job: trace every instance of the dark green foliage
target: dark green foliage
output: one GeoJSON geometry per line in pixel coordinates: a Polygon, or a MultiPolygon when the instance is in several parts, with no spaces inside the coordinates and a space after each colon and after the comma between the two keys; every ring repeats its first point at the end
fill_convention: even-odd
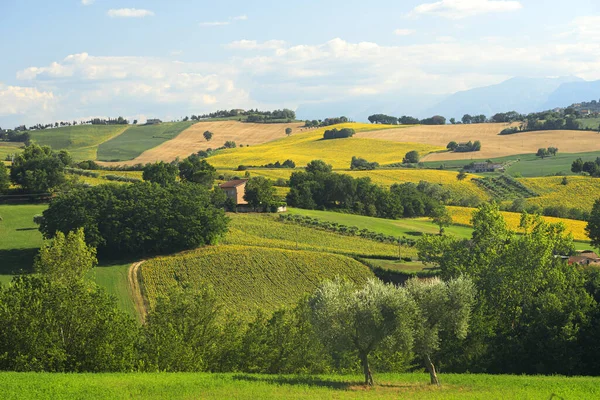
{"type": "Polygon", "coordinates": [[[594,202],[589,218],[588,223],[585,229],[587,234],[590,239],[593,246],[600,248],[600,198],[594,202]]]}
{"type": "Polygon", "coordinates": [[[226,230],[227,220],[222,210],[215,208],[211,202],[211,194],[207,189],[199,185],[187,184],[163,186],[147,182],[128,185],[102,185],[90,188],[79,189],[63,194],[52,200],[48,209],[44,213],[44,219],[39,228],[46,238],[52,237],[56,231],[67,232],[84,227],[87,244],[98,248],[99,256],[111,257],[166,253],[194,248],[201,245],[215,243],[226,230]]]}
{"type": "Polygon", "coordinates": [[[458,143],[456,141],[453,141],[449,142],[446,148],[451,151],[453,151],[458,147],[458,143]]]}
{"type": "Polygon", "coordinates": [[[507,128],[503,129],[500,133],[500,135],[508,135],[517,133],[521,130],[518,129],[520,128],[514,127],[510,128],[507,128]]]}
{"type": "Polygon", "coordinates": [[[399,118],[399,122],[402,124],[407,125],[415,125],[420,123],[420,119],[409,116],[403,116],[399,118]]]}
{"type": "Polygon", "coordinates": [[[127,176],[121,175],[109,174],[104,176],[104,179],[111,181],[125,182],[130,183],[137,183],[143,181],[139,179],[134,177],[127,176]]]}
{"type": "Polygon", "coordinates": [[[4,164],[4,163],[0,161],[0,194],[5,192],[9,190],[10,184],[9,170],[8,169],[4,164]]]}
{"type": "Polygon", "coordinates": [[[97,178],[101,175],[97,172],[85,169],[67,167],[66,169],[65,167],[65,172],[71,174],[82,176],[84,176],[97,178]]]}
{"type": "Polygon", "coordinates": [[[473,178],[472,181],[474,182],[492,195],[495,200],[513,200],[519,198],[530,198],[539,196],[538,194],[530,189],[514,178],[506,174],[483,178],[473,178]]]}
{"type": "Polygon", "coordinates": [[[480,151],[481,149],[481,144],[479,140],[477,140],[474,142],[470,141],[466,143],[461,143],[459,144],[455,142],[450,142],[447,147],[449,149],[455,152],[471,152],[480,151]],[[452,145],[453,148],[449,147],[452,145]]]}
{"type": "Polygon", "coordinates": [[[81,281],[73,281],[67,285],[54,282],[43,276],[21,276],[14,279],[11,285],[0,289],[0,320],[3,324],[0,328],[0,369],[17,371],[76,372],[93,372],[130,371],[134,367],[135,357],[134,347],[137,334],[135,322],[123,312],[117,310],[115,301],[100,288],[81,281]]]}
{"type": "Polygon", "coordinates": [[[203,134],[204,138],[208,141],[210,141],[214,135],[213,133],[209,131],[205,131],[203,134]]]}
{"type": "Polygon", "coordinates": [[[275,190],[270,179],[262,177],[255,177],[248,181],[245,188],[244,200],[246,200],[250,206],[257,210],[267,211],[274,202],[275,190]]]}
{"type": "Polygon", "coordinates": [[[403,163],[410,164],[414,164],[419,162],[420,158],[419,153],[415,150],[407,152],[403,160],[403,163]]]}
{"type": "Polygon", "coordinates": [[[144,167],[143,174],[143,180],[145,181],[154,182],[164,186],[175,183],[178,173],[178,169],[177,165],[166,163],[161,161],[153,164],[148,164],[144,167]]]}
{"type": "Polygon", "coordinates": [[[197,155],[191,155],[179,164],[179,175],[182,181],[198,183],[207,187],[212,187],[216,174],[216,169],[209,164],[208,162],[197,155]]]}
{"type": "Polygon", "coordinates": [[[368,117],[369,122],[377,124],[381,124],[394,125],[398,124],[398,118],[390,116],[383,114],[375,114],[368,117]]]}
{"type": "Polygon", "coordinates": [[[575,173],[579,173],[584,172],[588,174],[593,177],[600,177],[600,157],[593,161],[588,161],[584,162],[581,158],[576,159],[572,164],[571,171],[575,173]]]}
{"type": "Polygon", "coordinates": [[[419,124],[428,125],[445,125],[446,123],[446,118],[442,116],[436,115],[435,116],[428,118],[420,120],[419,124]]]}
{"type": "Polygon", "coordinates": [[[351,162],[350,169],[353,170],[373,170],[379,167],[379,163],[375,162],[369,162],[365,159],[354,156],[353,155],[351,162]]]}
{"type": "Polygon", "coordinates": [[[352,137],[355,133],[354,129],[348,128],[344,128],[340,129],[334,128],[335,129],[327,130],[324,132],[323,139],[332,139],[347,138],[352,137]]]}
{"type": "Polygon", "coordinates": [[[32,193],[43,193],[53,190],[65,182],[65,167],[72,165],[72,160],[68,152],[64,150],[57,152],[52,151],[48,146],[41,147],[35,144],[32,144],[24,148],[24,151],[16,156],[13,161],[10,174],[12,182],[20,186],[26,191],[32,193]]]}
{"type": "Polygon", "coordinates": [[[229,149],[230,148],[236,148],[236,143],[233,141],[226,141],[223,146],[223,148],[229,149]]]}
{"type": "Polygon", "coordinates": [[[439,201],[420,191],[416,185],[411,183],[397,184],[392,186],[389,191],[385,190],[371,182],[370,178],[353,178],[347,175],[333,173],[330,166],[319,160],[315,160],[308,164],[305,172],[294,172],[290,178],[290,191],[287,196],[288,205],[310,209],[343,209],[357,214],[395,219],[402,217],[428,216],[432,210],[440,205],[439,201]]]}

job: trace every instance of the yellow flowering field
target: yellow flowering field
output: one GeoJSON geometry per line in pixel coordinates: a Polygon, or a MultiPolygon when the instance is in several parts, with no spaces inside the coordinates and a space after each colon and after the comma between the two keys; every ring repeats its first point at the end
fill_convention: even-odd
{"type": "Polygon", "coordinates": [[[393,126],[356,123],[346,123],[329,127],[321,128],[305,133],[301,133],[260,145],[224,150],[206,161],[217,168],[234,168],[240,165],[250,165],[259,166],[278,161],[282,162],[287,159],[292,159],[298,167],[305,165],[312,160],[320,159],[330,164],[335,168],[349,168],[352,156],[362,157],[371,162],[378,162],[383,165],[392,163],[401,162],[407,151],[416,150],[422,155],[442,149],[438,146],[416,143],[403,143],[374,139],[355,138],[322,140],[324,130],[331,129],[351,128],[358,132],[393,128],[393,126]]]}
{"type": "MultiPolygon", "coordinates": [[[[555,223],[562,222],[566,227],[568,232],[572,233],[575,240],[580,241],[590,241],[585,232],[586,221],[582,221],[550,217],[543,217],[548,223],[555,223]]],[[[449,206],[448,209],[453,219],[453,223],[466,226],[472,226],[471,219],[475,208],[449,206]]],[[[518,232],[519,229],[521,213],[505,212],[503,210],[502,214],[509,228],[518,232]]]]}
{"type": "Polygon", "coordinates": [[[600,198],[600,179],[587,176],[567,176],[568,185],[561,185],[563,177],[552,177],[524,178],[518,179],[521,183],[538,193],[540,197],[531,198],[526,200],[530,204],[536,204],[542,207],[551,206],[563,206],[571,208],[578,208],[590,211],[595,200],[600,198]]]}

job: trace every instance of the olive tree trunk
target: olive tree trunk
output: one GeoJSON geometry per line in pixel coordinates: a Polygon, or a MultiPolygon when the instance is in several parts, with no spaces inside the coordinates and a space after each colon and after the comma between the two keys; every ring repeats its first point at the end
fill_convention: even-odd
{"type": "Polygon", "coordinates": [[[430,375],[430,384],[440,386],[440,384],[435,368],[434,364],[433,364],[429,355],[426,355],[424,361],[425,365],[430,375]]]}
{"type": "Polygon", "coordinates": [[[374,384],[371,372],[368,361],[368,354],[366,353],[361,353],[360,355],[361,363],[363,368],[363,372],[365,377],[365,385],[369,386],[373,386],[374,384]]]}

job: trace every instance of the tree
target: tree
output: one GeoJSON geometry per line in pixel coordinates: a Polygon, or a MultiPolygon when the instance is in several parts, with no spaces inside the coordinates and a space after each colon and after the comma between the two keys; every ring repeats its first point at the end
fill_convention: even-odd
{"type": "Polygon", "coordinates": [[[40,147],[38,144],[32,144],[24,148],[22,153],[16,155],[11,166],[11,178],[12,182],[23,187],[27,192],[38,193],[44,193],[55,189],[66,181],[64,170],[72,161],[69,153],[65,151],[53,152],[49,146],[40,147]]]}
{"type": "Polygon", "coordinates": [[[446,148],[451,151],[453,151],[458,147],[458,143],[455,141],[450,141],[447,146],[446,148]]]}
{"type": "Polygon", "coordinates": [[[322,283],[309,301],[311,312],[311,318],[316,331],[323,343],[332,353],[350,351],[354,351],[358,353],[365,380],[365,385],[373,386],[374,382],[369,363],[369,357],[385,340],[394,338],[400,341],[410,343],[412,316],[414,305],[412,300],[405,291],[389,284],[385,284],[378,280],[369,280],[362,288],[357,290],[351,282],[338,280],[322,283]]]}
{"type": "Polygon", "coordinates": [[[462,117],[461,121],[462,119],[463,124],[470,124],[472,121],[473,117],[471,115],[467,114],[466,114],[462,117]]]}
{"type": "Polygon", "coordinates": [[[465,171],[461,170],[457,175],[457,179],[460,181],[464,180],[465,178],[466,180],[467,175],[465,171]]]}
{"type": "Polygon", "coordinates": [[[420,159],[420,157],[418,151],[414,150],[407,152],[403,160],[403,163],[418,163],[420,159]]]}
{"type": "Polygon", "coordinates": [[[149,312],[142,330],[141,358],[142,358],[145,371],[173,372],[193,372],[210,370],[221,339],[221,328],[218,321],[222,316],[222,308],[218,303],[213,290],[206,288],[196,291],[189,289],[176,288],[169,291],[168,296],[160,297],[154,309],[149,312]]]}
{"type": "Polygon", "coordinates": [[[463,277],[444,282],[438,278],[423,280],[416,278],[411,279],[405,284],[406,289],[415,302],[417,311],[414,319],[415,325],[413,332],[415,353],[421,358],[430,375],[430,384],[440,385],[435,366],[432,360],[433,354],[441,348],[442,333],[447,333],[463,340],[467,334],[470,316],[475,296],[475,288],[471,280],[463,277]]]}
{"type": "Polygon", "coordinates": [[[87,245],[85,241],[84,229],[80,228],[75,231],[69,232],[66,236],[61,231],[57,232],[53,239],[47,241],[42,245],[35,262],[35,268],[36,272],[42,273],[52,280],[66,282],[76,280],[81,281],[85,279],[87,273],[97,264],[96,253],[96,249],[87,245]]]}
{"type": "Polygon", "coordinates": [[[292,128],[288,127],[285,130],[286,135],[289,136],[292,134],[292,128]]]}
{"type": "Polygon", "coordinates": [[[571,167],[571,171],[575,173],[579,173],[583,172],[583,167],[584,163],[582,159],[580,157],[573,162],[571,167]]]}
{"type": "Polygon", "coordinates": [[[558,152],[558,148],[554,147],[548,147],[547,152],[548,150],[548,154],[555,156],[558,152]]]}
{"type": "Polygon", "coordinates": [[[181,180],[184,181],[196,183],[203,185],[207,187],[212,187],[216,174],[216,169],[205,160],[200,158],[198,155],[191,155],[179,164],[179,175],[181,180]]]}
{"type": "Polygon", "coordinates": [[[308,173],[323,172],[328,173],[332,172],[332,166],[328,164],[321,160],[313,160],[307,164],[305,171],[308,173]]]}
{"type": "Polygon", "coordinates": [[[206,140],[209,141],[211,140],[214,134],[208,130],[204,132],[203,135],[206,140]]]}
{"type": "Polygon", "coordinates": [[[600,248],[600,199],[597,199],[594,203],[585,230],[587,235],[590,239],[593,246],[600,248]]]}
{"type": "Polygon", "coordinates": [[[235,141],[226,141],[223,146],[225,148],[236,148],[236,144],[235,141]]]}
{"type": "Polygon", "coordinates": [[[137,125],[138,121],[137,119],[134,119],[133,122],[134,125],[137,125]]]}
{"type": "Polygon", "coordinates": [[[456,124],[456,119],[454,118],[450,118],[450,120],[449,120],[452,125],[456,124]]]}
{"type": "Polygon", "coordinates": [[[264,211],[274,202],[275,189],[269,179],[260,176],[251,179],[247,182],[245,190],[244,198],[248,203],[251,206],[255,209],[261,208],[264,211]]]}
{"type": "Polygon", "coordinates": [[[536,154],[537,157],[541,157],[543,159],[549,155],[548,150],[544,148],[539,148],[536,154]]]}
{"type": "Polygon", "coordinates": [[[7,192],[10,186],[10,181],[9,172],[8,168],[4,165],[4,163],[0,161],[0,193],[4,193],[7,192]]]}
{"type": "Polygon", "coordinates": [[[178,175],[178,167],[175,165],[161,161],[152,164],[148,164],[144,167],[142,176],[144,181],[154,182],[159,184],[163,186],[175,183],[178,175]]]}
{"type": "Polygon", "coordinates": [[[432,222],[439,227],[439,232],[441,236],[444,232],[444,228],[450,226],[452,223],[452,218],[448,211],[446,207],[442,206],[435,209],[432,214],[432,222]]]}
{"type": "Polygon", "coordinates": [[[132,318],[117,308],[115,299],[95,284],[78,280],[66,282],[50,280],[46,275],[22,275],[14,278],[10,286],[0,286],[0,320],[2,324],[0,331],[0,370],[43,372],[125,372],[133,370],[137,361],[135,347],[137,340],[138,328],[132,318]]]}

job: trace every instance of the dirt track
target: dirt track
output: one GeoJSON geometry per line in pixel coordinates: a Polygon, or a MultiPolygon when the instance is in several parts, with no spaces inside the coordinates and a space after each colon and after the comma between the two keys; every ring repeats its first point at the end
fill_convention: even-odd
{"type": "Polygon", "coordinates": [[[540,148],[557,147],[561,153],[574,153],[600,150],[600,135],[592,131],[540,131],[520,133],[509,135],[498,135],[500,131],[510,126],[509,124],[472,124],[468,125],[418,126],[416,127],[357,133],[354,137],[371,138],[402,142],[414,142],[430,144],[445,147],[450,141],[463,142],[481,140],[482,148],[480,152],[457,153],[448,152],[431,154],[423,158],[423,161],[436,161],[477,158],[482,159],[528,153],[535,153],[540,148]]]}
{"type": "Polygon", "coordinates": [[[133,299],[136,312],[141,323],[145,323],[145,318],[148,311],[141,289],[140,283],[138,277],[139,266],[145,261],[140,261],[131,264],[129,268],[127,277],[130,291],[133,299]]]}
{"type": "Polygon", "coordinates": [[[140,163],[144,164],[159,161],[171,162],[178,157],[182,159],[196,152],[210,148],[218,148],[224,145],[226,141],[233,141],[238,145],[257,145],[285,137],[285,129],[291,126],[293,134],[299,132],[303,123],[275,124],[266,124],[244,123],[233,121],[218,121],[214,122],[201,122],[193,125],[181,133],[175,138],[144,152],[138,157],[132,160],[119,162],[98,162],[102,165],[132,165],[140,163]],[[202,134],[206,131],[211,131],[214,135],[211,141],[207,141],[202,134]]]}

